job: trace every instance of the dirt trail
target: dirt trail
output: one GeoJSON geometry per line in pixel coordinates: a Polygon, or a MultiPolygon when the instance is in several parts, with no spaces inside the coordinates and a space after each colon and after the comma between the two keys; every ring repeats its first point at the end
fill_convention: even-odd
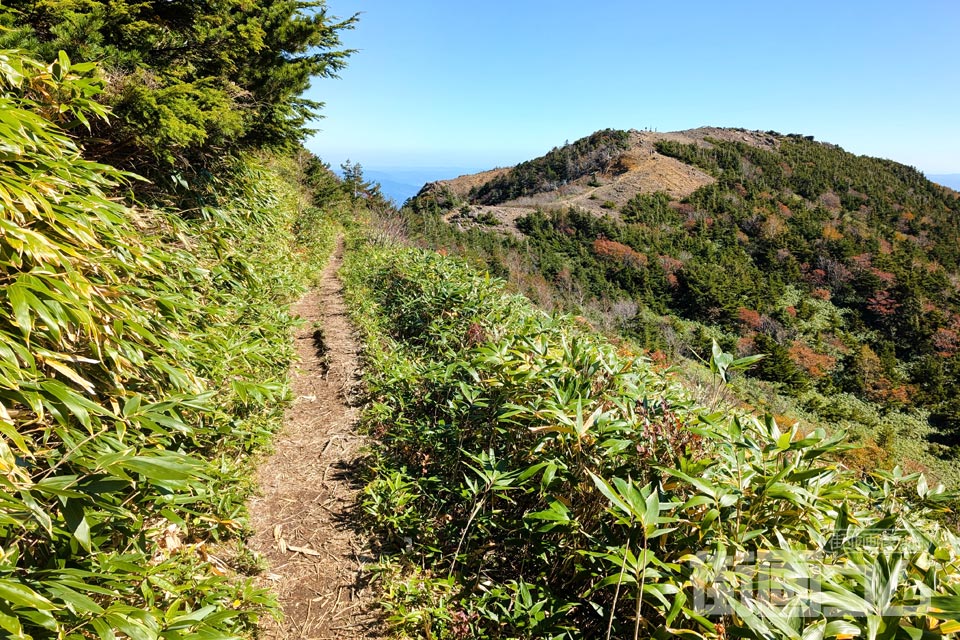
{"type": "Polygon", "coordinates": [[[354,473],[363,439],[354,432],[359,411],[349,402],[357,387],[358,349],[346,314],[341,285],[336,274],[342,260],[342,240],[316,288],[299,301],[293,311],[306,321],[295,336],[299,360],[291,372],[291,386],[296,399],[286,413],[282,432],[276,437],[274,454],[262,463],[257,473],[261,495],[250,502],[251,524],[256,533],[248,545],[267,559],[270,567],[264,572],[262,582],[276,593],[286,619],[281,624],[266,619],[262,624],[262,639],[341,639],[380,638],[371,588],[364,584],[360,565],[371,560],[363,540],[351,529],[350,512],[358,486],[354,473]]]}

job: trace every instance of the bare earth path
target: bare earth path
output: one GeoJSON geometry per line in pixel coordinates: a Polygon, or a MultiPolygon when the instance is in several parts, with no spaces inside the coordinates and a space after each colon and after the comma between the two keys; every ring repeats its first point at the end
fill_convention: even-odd
{"type": "Polygon", "coordinates": [[[349,515],[357,489],[353,474],[363,439],[354,432],[359,411],[348,402],[357,384],[357,347],[346,312],[341,285],[336,274],[342,260],[342,240],[323,275],[319,287],[300,300],[293,311],[306,321],[295,336],[299,360],[290,374],[295,401],[285,414],[284,427],[275,442],[275,453],[261,464],[257,473],[261,495],[250,502],[251,523],[255,533],[248,545],[270,562],[262,582],[276,592],[285,616],[285,622],[263,621],[261,637],[272,639],[356,639],[381,637],[373,612],[373,591],[362,583],[361,563],[369,560],[363,540],[349,527],[349,515]]]}

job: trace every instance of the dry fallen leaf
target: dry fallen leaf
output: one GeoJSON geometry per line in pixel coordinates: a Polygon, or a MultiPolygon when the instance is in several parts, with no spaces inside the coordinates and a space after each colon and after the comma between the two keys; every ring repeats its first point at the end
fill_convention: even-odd
{"type": "Polygon", "coordinates": [[[321,553],[308,547],[299,547],[291,545],[287,545],[287,549],[293,552],[296,552],[312,556],[320,556],[321,553]]]}
{"type": "Polygon", "coordinates": [[[182,545],[180,537],[179,527],[175,524],[171,524],[165,529],[161,546],[162,547],[171,553],[179,549],[182,545]]]}

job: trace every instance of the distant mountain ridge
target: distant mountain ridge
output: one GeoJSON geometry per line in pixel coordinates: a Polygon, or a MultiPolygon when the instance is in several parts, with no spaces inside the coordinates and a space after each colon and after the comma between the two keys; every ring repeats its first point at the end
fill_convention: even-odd
{"type": "Polygon", "coordinates": [[[459,176],[476,172],[477,168],[459,167],[377,167],[364,169],[364,177],[368,180],[379,183],[383,194],[392,200],[399,206],[417,194],[425,183],[448,177],[459,176]]]}
{"type": "Polygon", "coordinates": [[[714,180],[707,172],[656,151],[656,145],[663,142],[708,145],[707,138],[743,143],[766,149],[774,148],[777,139],[772,133],[710,127],[703,127],[679,132],[621,131],[603,130],[576,142],[554,149],[541,157],[510,168],[494,170],[426,184],[417,196],[426,198],[447,191],[508,223],[517,217],[513,213],[526,213],[538,207],[573,206],[598,214],[605,214],[622,206],[637,193],[664,192],[675,198],[682,198],[714,180]],[[518,186],[520,193],[503,191],[509,197],[496,197],[494,180],[509,181],[512,175],[515,182],[532,181],[540,188],[526,189],[518,186]],[[587,156],[592,156],[592,162],[583,162],[587,156]]]}
{"type": "Polygon", "coordinates": [[[823,420],[861,420],[862,410],[838,409],[833,396],[843,392],[888,410],[925,408],[939,433],[934,441],[938,456],[960,455],[960,290],[960,194],[928,180],[917,169],[889,160],[860,156],[804,135],[706,127],[673,133],[603,130],[517,166],[426,184],[408,208],[418,228],[429,229],[451,249],[462,250],[548,305],[556,297],[618,311],[613,321],[650,351],[708,353],[712,338],[737,355],[768,354],[753,373],[795,395],[819,393],[803,402],[823,420]],[[430,222],[435,216],[449,223],[446,227],[430,222]]]}

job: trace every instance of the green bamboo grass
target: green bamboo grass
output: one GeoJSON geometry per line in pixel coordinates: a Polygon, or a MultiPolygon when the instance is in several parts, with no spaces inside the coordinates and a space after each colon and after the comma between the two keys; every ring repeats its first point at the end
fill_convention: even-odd
{"type": "Polygon", "coordinates": [[[276,426],[286,392],[285,377],[290,359],[288,303],[302,290],[307,274],[304,259],[294,259],[295,193],[277,175],[251,160],[239,161],[217,184],[211,205],[192,212],[131,209],[114,196],[133,176],[83,159],[68,130],[107,115],[94,99],[100,88],[92,65],[74,65],[63,55],[49,67],[13,51],[0,51],[0,518],[0,628],[11,638],[199,639],[239,637],[249,632],[258,615],[271,610],[271,598],[214,556],[214,545],[243,532],[246,460],[276,426]]]}
{"type": "MultiPolygon", "coordinates": [[[[370,401],[363,425],[375,439],[368,483],[359,502],[368,526],[382,541],[381,571],[388,617],[402,637],[463,638],[642,638],[819,640],[830,637],[915,640],[954,635],[960,624],[960,541],[941,521],[956,509],[956,496],[928,486],[922,475],[879,471],[865,478],[837,461],[845,446],[842,435],[781,429],[772,418],[698,407],[675,381],[652,369],[649,362],[609,343],[571,316],[549,317],[503,289],[503,284],[438,253],[361,242],[349,256],[346,271],[348,296],[364,336],[370,401]],[[715,582],[717,570],[732,584],[775,586],[775,599],[719,595],[723,613],[696,606],[697,594],[715,582]],[[766,551],[779,562],[771,566],[731,563],[766,551]]],[[[730,359],[719,352],[717,365],[730,359]]]]}

